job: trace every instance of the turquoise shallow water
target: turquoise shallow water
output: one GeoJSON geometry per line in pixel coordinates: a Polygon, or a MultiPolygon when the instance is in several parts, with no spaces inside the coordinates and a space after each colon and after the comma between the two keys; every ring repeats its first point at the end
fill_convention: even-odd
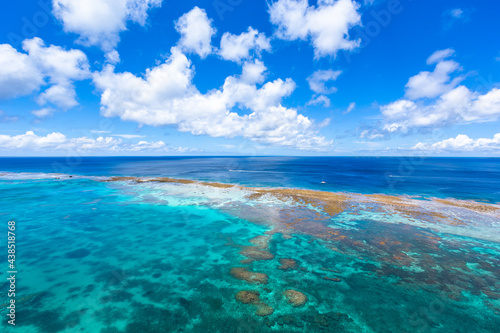
{"type": "MultiPolygon", "coordinates": [[[[26,179],[0,179],[2,233],[6,233],[7,221],[15,220],[17,224],[17,289],[16,328],[8,326],[3,305],[1,332],[340,332],[497,332],[500,325],[500,247],[498,243],[380,220],[375,216],[359,217],[343,227],[350,243],[326,241],[300,233],[288,240],[280,234],[271,235],[268,251],[275,255],[273,259],[242,263],[241,246],[252,246],[249,240],[270,230],[268,225],[256,222],[255,215],[245,220],[243,199],[233,194],[223,197],[222,192],[194,191],[182,186],[139,185],[126,182],[107,183],[85,178],[61,179],[26,179]],[[264,317],[255,315],[255,306],[236,301],[235,294],[242,290],[259,291],[261,300],[274,309],[273,313],[264,317]],[[270,276],[266,285],[250,284],[231,275],[232,267],[244,267],[270,276]],[[406,253],[412,260],[412,266],[397,266],[390,261],[392,238],[412,249],[406,253]],[[307,303],[299,308],[291,306],[281,294],[288,289],[299,290],[307,296],[307,303]],[[294,258],[297,263],[296,269],[278,270],[282,258],[294,258]],[[388,240],[379,242],[382,234],[388,240]]],[[[0,304],[9,301],[3,283],[0,304]]],[[[0,253],[1,262],[7,263],[6,250],[0,253]]],[[[266,220],[273,212],[262,211],[266,220]]]]}

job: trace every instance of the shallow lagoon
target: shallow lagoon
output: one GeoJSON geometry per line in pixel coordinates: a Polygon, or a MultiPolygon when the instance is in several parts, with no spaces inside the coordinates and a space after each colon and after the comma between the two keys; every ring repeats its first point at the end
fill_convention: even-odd
{"type": "Polygon", "coordinates": [[[2,320],[2,330],[20,332],[380,332],[496,332],[500,324],[500,247],[498,242],[466,236],[463,228],[456,234],[445,232],[427,221],[400,223],[404,217],[374,210],[345,212],[327,220],[316,220],[314,207],[297,206],[267,197],[249,201],[246,191],[185,184],[137,183],[130,181],[104,182],[99,179],[80,177],[16,177],[11,175],[0,180],[2,197],[1,216],[17,222],[18,307],[16,328],[12,329],[2,320]],[[274,309],[265,316],[256,315],[257,305],[238,302],[234,296],[241,290],[258,291],[260,302],[274,309]],[[267,284],[250,283],[229,273],[234,266],[268,275],[267,284]],[[300,291],[308,298],[304,305],[295,307],[282,294],[289,289],[300,291]],[[301,220],[286,232],[273,232],[284,226],[279,221],[301,220]],[[282,259],[295,259],[295,265],[282,270],[282,259]],[[266,236],[266,242],[256,249],[256,236],[266,236]],[[263,251],[272,255],[265,260],[255,260],[263,251]],[[326,236],[315,232],[332,229],[326,236]]]}

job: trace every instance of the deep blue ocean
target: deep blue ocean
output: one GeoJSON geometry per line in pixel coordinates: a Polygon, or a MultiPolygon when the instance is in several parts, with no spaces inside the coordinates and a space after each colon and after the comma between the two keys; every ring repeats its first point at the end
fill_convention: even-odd
{"type": "Polygon", "coordinates": [[[185,332],[208,333],[315,332],[376,333],[497,333],[500,328],[500,207],[490,203],[500,203],[500,159],[486,158],[262,157],[83,157],[79,158],[0,158],[0,332],[18,333],[170,333],[185,332]],[[321,213],[316,207],[265,197],[255,199],[248,195],[248,190],[178,183],[118,181],[104,181],[108,176],[158,176],[244,185],[248,187],[281,187],[368,194],[377,193],[484,201],[499,210],[473,212],[461,207],[439,205],[433,200],[413,200],[429,207],[446,207],[446,216],[454,216],[447,222],[430,215],[406,215],[400,212],[360,203],[335,216],[321,213]],[[15,327],[8,323],[11,284],[5,277],[8,270],[7,235],[9,221],[15,224],[15,327]],[[289,297],[290,290],[303,296],[302,300],[289,297]]]}
{"type": "Polygon", "coordinates": [[[249,186],[278,187],[293,187],[332,191],[341,191],[367,193],[381,193],[403,195],[415,195],[469,199],[493,202],[500,202],[500,158],[441,158],[419,157],[78,157],[60,158],[49,157],[45,158],[0,158],[0,171],[56,173],[102,176],[158,176],[239,184],[249,186]],[[327,184],[321,185],[322,180],[327,184]]]}

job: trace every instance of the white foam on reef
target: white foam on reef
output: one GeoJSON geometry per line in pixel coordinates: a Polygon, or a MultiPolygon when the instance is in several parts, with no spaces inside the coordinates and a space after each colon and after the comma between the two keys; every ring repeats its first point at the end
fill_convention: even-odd
{"type": "Polygon", "coordinates": [[[56,173],[45,173],[33,172],[35,173],[27,172],[22,172],[18,173],[12,172],[6,172],[0,171],[0,179],[11,180],[27,180],[50,179],[62,179],[79,178],[83,178],[80,176],[74,176],[66,174],[56,173]]]}
{"type": "MultiPolygon", "coordinates": [[[[336,229],[356,229],[359,222],[374,220],[380,222],[392,224],[404,224],[416,227],[430,229],[441,234],[448,234],[496,242],[500,242],[500,206],[498,205],[487,205],[490,207],[497,207],[499,210],[495,211],[484,211],[480,212],[463,207],[441,203],[438,198],[432,198],[428,200],[417,200],[407,197],[403,197],[402,203],[410,205],[423,215],[435,213],[440,213],[447,217],[446,219],[435,217],[430,221],[427,219],[422,219],[417,216],[409,216],[403,212],[397,211],[391,204],[381,204],[374,201],[374,203],[383,210],[375,211],[363,209],[366,197],[362,195],[351,195],[352,203],[356,206],[362,208],[355,210],[354,214],[349,209],[332,218],[332,223],[330,227],[336,229]]],[[[478,204],[474,201],[460,201],[463,203],[478,204]]]]}
{"type": "MultiPolygon", "coordinates": [[[[419,200],[403,197],[405,203],[410,204],[424,213],[441,212],[450,217],[450,222],[448,219],[430,222],[414,216],[407,216],[403,213],[392,210],[391,205],[383,205],[383,210],[379,212],[367,210],[356,210],[356,215],[349,209],[331,218],[331,228],[355,229],[358,221],[374,220],[385,223],[396,224],[402,223],[416,227],[431,229],[442,234],[449,234],[491,241],[500,242],[500,230],[498,213],[478,212],[460,207],[448,205],[432,200],[419,200]],[[453,223],[452,217],[464,223],[453,223]]],[[[241,203],[252,206],[257,205],[282,208],[296,206],[296,202],[275,197],[270,192],[255,199],[248,198],[255,192],[250,189],[236,186],[231,188],[221,188],[199,183],[188,184],[180,183],[170,183],[150,182],[138,184],[134,182],[134,187],[139,186],[137,196],[152,195],[171,205],[202,205],[214,207],[222,207],[241,203]]],[[[352,204],[363,207],[368,199],[363,195],[351,194],[350,199],[352,204]]],[[[318,208],[306,204],[305,208],[313,211],[320,212],[318,208]]]]}
{"type": "MultiPolygon", "coordinates": [[[[401,203],[408,204],[424,214],[441,213],[448,217],[444,219],[436,218],[430,221],[413,216],[409,216],[403,212],[399,211],[389,203],[378,202],[364,195],[350,193],[349,198],[349,204],[361,209],[353,210],[348,208],[343,212],[331,218],[331,228],[356,229],[358,222],[370,220],[375,220],[380,222],[397,224],[402,223],[416,227],[431,229],[442,234],[449,234],[491,241],[500,243],[500,205],[487,205],[499,208],[497,211],[475,211],[459,205],[468,203],[479,204],[474,201],[456,201],[456,205],[443,203],[436,198],[421,200],[408,197],[400,196],[401,203]],[[364,209],[367,204],[381,207],[382,211],[372,211],[368,209],[364,209]]],[[[215,184],[175,182],[156,182],[154,178],[136,178],[117,180],[109,176],[80,176],[56,173],[27,173],[0,172],[0,180],[55,180],[88,179],[99,181],[105,181],[114,180],[108,185],[118,187],[134,195],[137,201],[150,204],[154,203],[175,206],[185,206],[190,205],[225,208],[241,204],[266,208],[277,209],[298,206],[292,199],[287,200],[285,196],[276,197],[271,193],[262,193],[254,199],[251,195],[256,193],[254,189],[240,186],[222,187],[215,184]]],[[[308,205],[301,207],[320,213],[320,208],[308,205]]]]}
{"type": "MultiPolygon", "coordinates": [[[[133,191],[138,198],[148,198],[149,204],[151,196],[157,197],[158,202],[167,202],[171,206],[192,205],[219,207],[243,203],[250,206],[260,205],[261,206],[291,206],[295,205],[293,201],[282,198],[278,198],[270,194],[263,194],[257,199],[250,199],[249,196],[255,193],[254,189],[235,185],[232,187],[221,187],[216,183],[212,185],[209,183],[185,183],[181,181],[177,182],[167,182],[155,181],[156,178],[139,177],[139,178],[116,180],[111,183],[124,185],[128,191],[133,191]]],[[[232,186],[231,183],[226,185],[232,186]]]]}
{"type": "Polygon", "coordinates": [[[112,179],[108,176],[92,176],[80,175],[57,173],[29,172],[14,172],[0,171],[0,180],[63,180],[82,179],[86,179],[98,181],[104,181],[112,179]]]}
{"type": "Polygon", "coordinates": [[[220,206],[237,202],[248,202],[247,196],[254,193],[239,187],[227,188],[222,188],[196,183],[191,184],[177,183],[149,182],[137,183],[134,181],[125,181],[126,185],[131,185],[128,190],[137,191],[138,198],[150,197],[153,196],[162,201],[167,201],[171,206],[194,205],[220,206]]]}

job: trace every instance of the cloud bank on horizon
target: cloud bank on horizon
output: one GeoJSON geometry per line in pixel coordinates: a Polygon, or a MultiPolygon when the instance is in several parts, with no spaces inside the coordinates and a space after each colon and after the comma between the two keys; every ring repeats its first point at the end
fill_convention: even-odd
{"type": "MultiPolygon", "coordinates": [[[[461,154],[499,155],[500,85],[494,78],[500,73],[499,50],[490,45],[470,51],[469,41],[459,29],[467,24],[471,30],[475,20],[489,20],[481,9],[461,8],[445,4],[432,9],[442,17],[450,17],[462,24],[427,23],[411,45],[402,41],[406,29],[413,30],[409,18],[417,17],[422,5],[403,0],[364,2],[352,0],[276,0],[259,5],[242,2],[224,7],[204,7],[191,1],[175,5],[167,0],[52,0],[50,12],[38,12],[50,16],[43,26],[34,16],[30,35],[24,22],[19,36],[9,31],[0,46],[0,154],[75,151],[82,154],[174,154],[178,153],[237,154],[250,152],[258,154],[400,154],[424,152],[438,155],[461,154]],[[440,25],[445,36],[437,37],[434,46],[427,46],[426,30],[440,25]],[[111,130],[99,131],[102,118],[114,122],[111,130]],[[425,49],[411,56],[399,57],[413,47],[425,49]],[[247,15],[244,10],[255,10],[255,15],[247,15]],[[12,36],[21,42],[16,45],[12,36]],[[225,8],[224,17],[219,8],[225,8]]],[[[7,23],[17,24],[12,17],[7,23]]]]}

